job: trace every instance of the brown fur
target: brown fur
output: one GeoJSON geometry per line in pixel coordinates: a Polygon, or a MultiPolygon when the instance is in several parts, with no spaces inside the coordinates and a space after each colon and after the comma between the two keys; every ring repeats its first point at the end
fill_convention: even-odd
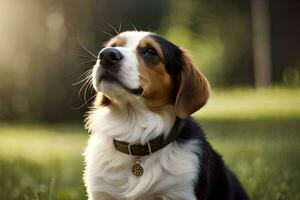
{"type": "Polygon", "coordinates": [[[126,39],[126,38],[119,36],[117,36],[113,38],[104,44],[105,47],[120,46],[125,46],[127,42],[126,39]]]}
{"type": "Polygon", "coordinates": [[[184,55],[184,61],[185,65],[183,66],[183,70],[181,73],[180,82],[176,98],[175,107],[175,111],[177,116],[181,118],[186,118],[191,114],[195,112],[205,105],[209,97],[210,92],[210,88],[209,83],[203,74],[199,72],[193,63],[192,58],[186,50],[182,50],[184,55]]]}
{"type": "Polygon", "coordinates": [[[147,37],[140,42],[139,47],[145,47],[146,45],[150,45],[155,48],[160,58],[159,62],[153,63],[148,63],[144,61],[138,53],[137,54],[138,59],[139,63],[140,81],[144,90],[143,95],[146,105],[153,111],[157,110],[170,103],[170,99],[172,88],[172,80],[170,76],[167,72],[165,66],[163,62],[163,54],[161,49],[159,45],[156,41],[149,37],[147,37]]]}
{"type": "Polygon", "coordinates": [[[164,60],[163,53],[163,52],[160,46],[155,40],[150,37],[148,37],[144,38],[144,39],[140,41],[139,46],[140,47],[144,47],[148,45],[149,45],[153,46],[156,50],[159,56],[162,61],[164,60]]]}
{"type": "Polygon", "coordinates": [[[111,104],[111,100],[103,94],[100,92],[98,92],[94,102],[94,107],[100,107],[109,106],[111,104]]]}

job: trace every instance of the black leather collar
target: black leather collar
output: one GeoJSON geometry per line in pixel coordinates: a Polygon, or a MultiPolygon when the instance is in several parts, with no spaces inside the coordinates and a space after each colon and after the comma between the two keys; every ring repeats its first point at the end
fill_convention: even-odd
{"type": "Polygon", "coordinates": [[[134,156],[145,156],[153,153],[163,148],[175,140],[178,136],[183,126],[183,120],[177,117],[173,126],[170,132],[167,137],[165,139],[163,134],[151,140],[146,144],[145,145],[137,144],[130,144],[126,142],[115,140],[116,139],[113,140],[115,148],[120,152],[134,156]]]}

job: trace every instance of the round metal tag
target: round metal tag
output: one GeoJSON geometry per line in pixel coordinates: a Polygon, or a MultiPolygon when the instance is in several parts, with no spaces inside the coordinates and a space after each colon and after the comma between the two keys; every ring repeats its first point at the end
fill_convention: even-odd
{"type": "Polygon", "coordinates": [[[132,169],[132,173],[136,176],[141,176],[144,172],[144,170],[142,166],[138,163],[137,163],[133,165],[132,169]]]}

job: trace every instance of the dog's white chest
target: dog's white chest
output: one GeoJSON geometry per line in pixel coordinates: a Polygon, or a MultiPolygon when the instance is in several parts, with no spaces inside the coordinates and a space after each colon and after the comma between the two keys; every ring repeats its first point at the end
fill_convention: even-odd
{"type": "Polygon", "coordinates": [[[106,199],[106,195],[113,197],[112,199],[138,199],[148,197],[151,199],[194,199],[193,189],[194,181],[198,172],[198,157],[193,153],[195,148],[200,148],[193,141],[185,145],[184,149],[175,143],[169,145],[163,149],[141,160],[141,164],[144,170],[143,176],[135,176],[132,172],[132,168],[134,161],[127,155],[119,152],[114,149],[111,139],[95,134],[91,136],[85,153],[86,165],[85,173],[84,177],[90,198],[94,200],[102,199],[106,199]]]}

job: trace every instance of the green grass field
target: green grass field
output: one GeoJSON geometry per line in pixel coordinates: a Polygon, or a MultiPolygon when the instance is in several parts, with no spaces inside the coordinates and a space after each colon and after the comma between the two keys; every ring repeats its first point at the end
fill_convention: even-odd
{"type": "MultiPolygon", "coordinates": [[[[237,89],[229,91],[218,90],[212,94],[210,101],[206,108],[194,115],[206,131],[208,139],[215,149],[222,154],[225,161],[238,176],[253,200],[300,200],[300,89],[282,89],[278,89],[254,91],[237,89]]],[[[83,162],[82,154],[88,135],[82,128],[83,124],[45,125],[29,124],[0,123],[0,199],[7,200],[35,199],[44,200],[73,199],[86,199],[82,179],[83,162]]]]}

